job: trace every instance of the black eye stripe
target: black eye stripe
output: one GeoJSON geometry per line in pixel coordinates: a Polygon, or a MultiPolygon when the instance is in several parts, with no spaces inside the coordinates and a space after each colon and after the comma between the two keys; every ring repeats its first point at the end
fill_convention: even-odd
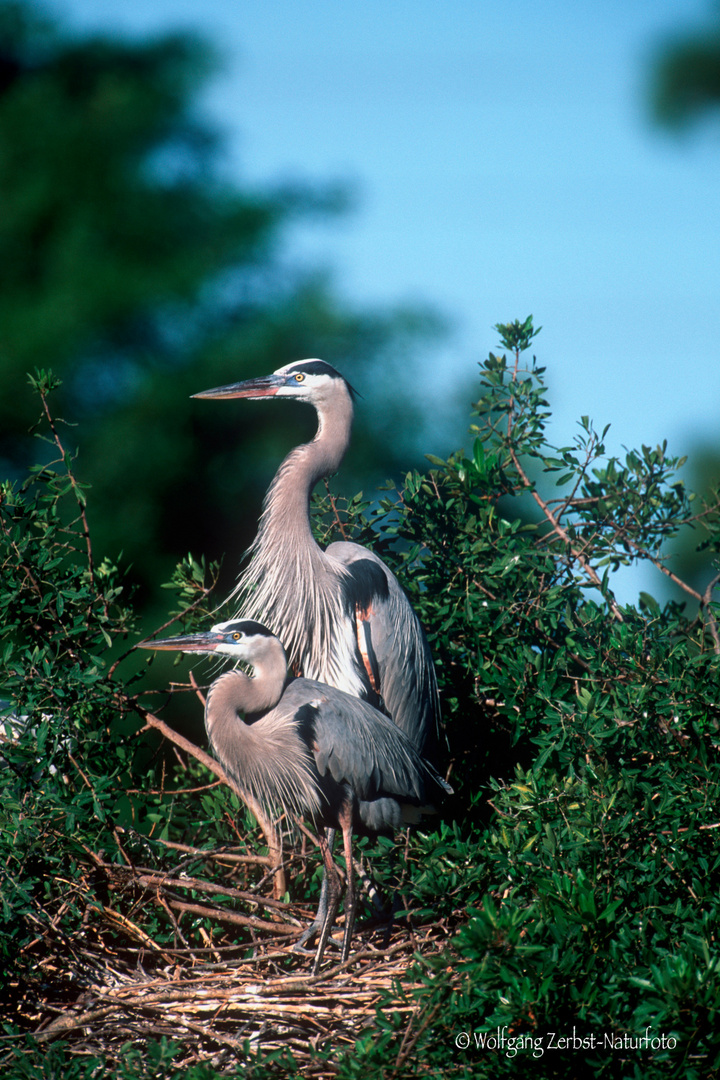
{"type": "Polygon", "coordinates": [[[324,375],[333,378],[343,379],[343,377],[333,366],[322,360],[314,360],[312,361],[301,361],[294,364],[285,370],[287,375],[297,378],[298,375],[305,377],[309,375],[324,375]]]}
{"type": "Polygon", "coordinates": [[[241,619],[229,621],[223,624],[219,624],[212,629],[222,632],[228,639],[239,640],[249,637],[258,636],[273,636],[270,631],[264,626],[252,620],[246,620],[241,619]]]}
{"type": "Polygon", "coordinates": [[[333,366],[322,360],[309,360],[305,361],[299,361],[279,370],[276,374],[283,374],[287,384],[289,380],[299,383],[303,381],[309,376],[323,376],[344,382],[350,395],[353,400],[359,396],[355,390],[333,366]]]}

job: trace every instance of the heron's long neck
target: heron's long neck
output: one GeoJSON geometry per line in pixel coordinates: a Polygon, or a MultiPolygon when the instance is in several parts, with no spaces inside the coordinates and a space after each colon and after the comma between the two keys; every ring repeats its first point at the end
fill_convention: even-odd
{"type": "Polygon", "coordinates": [[[330,641],[337,618],[338,601],[336,584],[332,579],[323,553],[313,537],[310,523],[309,500],[315,484],[323,477],[336,471],[347,449],[352,421],[352,400],[344,383],[336,393],[331,409],[318,408],[318,431],[313,441],[295,448],[282,463],[267,495],[257,535],[251,547],[251,559],[236,588],[236,595],[241,598],[240,611],[245,618],[254,618],[264,623],[280,638],[293,665],[309,677],[335,683],[341,675],[325,670],[325,658],[330,656],[330,641]]]}
{"type": "Polygon", "coordinates": [[[280,649],[281,656],[272,658],[271,663],[255,664],[255,676],[251,677],[237,669],[225,673],[213,683],[207,698],[206,713],[209,731],[214,714],[221,717],[231,715],[235,717],[239,711],[251,716],[269,711],[280,701],[287,675],[285,653],[280,649]]]}
{"type": "Polygon", "coordinates": [[[318,429],[315,437],[311,442],[295,448],[283,461],[273,481],[266,498],[257,538],[252,547],[256,552],[269,543],[273,548],[273,557],[281,558],[292,550],[292,546],[308,549],[317,547],[311,533],[309,514],[309,502],[312,491],[319,480],[335,473],[342,461],[349,443],[353,414],[352,399],[343,384],[336,394],[330,410],[318,405],[318,429]]]}
{"type": "Polygon", "coordinates": [[[210,743],[217,757],[241,789],[267,806],[288,808],[299,814],[309,811],[315,813],[321,808],[313,776],[313,765],[306,745],[300,737],[292,712],[284,709],[281,702],[282,686],[278,672],[250,678],[241,671],[233,670],[223,674],[213,684],[207,696],[205,722],[210,743]],[[244,723],[239,712],[260,714],[253,723],[244,723]]]}

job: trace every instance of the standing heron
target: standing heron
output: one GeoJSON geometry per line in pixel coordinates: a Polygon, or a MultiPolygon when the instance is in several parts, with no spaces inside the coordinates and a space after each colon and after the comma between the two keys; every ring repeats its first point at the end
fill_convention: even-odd
{"type": "Polygon", "coordinates": [[[206,698],[205,721],[208,738],[217,757],[241,789],[266,806],[310,816],[318,826],[328,894],[312,973],[317,974],[340,901],[341,882],[324,829],[342,829],[347,879],[342,961],[349,955],[357,901],[352,854],[352,833],[355,828],[373,832],[396,830],[406,822],[417,822],[423,813],[433,813],[432,800],[453,791],[420,756],[407,736],[389,719],[365,701],[311,679],[288,677],[286,653],[280,641],[266,627],[252,620],[235,620],[215,625],[210,632],[140,643],[144,648],[225,655],[251,665],[254,676],[234,668],[215,679],[206,698]]]}
{"type": "MultiPolygon", "coordinates": [[[[266,496],[256,538],[250,548],[250,562],[240,578],[234,594],[241,596],[241,615],[266,623],[283,642],[294,670],[367,701],[388,713],[422,756],[434,761],[438,751],[440,710],[436,676],[428,642],[417,617],[396,577],[376,554],[356,543],[334,542],[323,551],[312,536],[309,510],[310,496],[316,484],[339,469],[351,437],[354,391],[333,366],[317,358],[288,364],[269,375],[200,392],[196,398],[293,398],[315,407],[319,425],[313,441],[294,448],[282,462],[266,496]]],[[[327,894],[324,880],[317,917],[297,944],[301,947],[322,925],[327,894]]]]}
{"type": "Polygon", "coordinates": [[[293,398],[315,406],[319,425],[313,441],[293,449],[280,466],[266,496],[256,538],[250,548],[251,559],[234,592],[242,598],[242,615],[265,622],[282,640],[293,668],[308,678],[318,680],[383,708],[423,756],[433,759],[438,747],[440,712],[436,677],[428,642],[417,617],[396,577],[372,551],[352,542],[334,542],[323,551],[312,536],[309,509],[310,495],[318,481],[333,474],[342,462],[349,443],[353,416],[353,390],[339,372],[325,361],[311,359],[288,364],[272,374],[198,393],[195,398],[293,398]]]}

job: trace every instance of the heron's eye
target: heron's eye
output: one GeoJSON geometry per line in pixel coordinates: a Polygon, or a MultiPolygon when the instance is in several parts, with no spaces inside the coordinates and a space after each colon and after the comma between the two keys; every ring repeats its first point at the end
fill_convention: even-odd
{"type": "Polygon", "coordinates": [[[233,640],[238,641],[240,640],[242,636],[240,632],[234,632],[232,636],[233,636],[233,640]]]}
{"type": "Polygon", "coordinates": [[[295,380],[298,382],[302,382],[305,378],[305,374],[301,372],[295,374],[295,380]]]}

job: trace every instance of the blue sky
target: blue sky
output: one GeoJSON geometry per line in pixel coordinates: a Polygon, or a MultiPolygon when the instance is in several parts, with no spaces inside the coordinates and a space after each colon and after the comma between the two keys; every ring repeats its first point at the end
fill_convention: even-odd
{"type": "Polygon", "coordinates": [[[672,32],[706,26],[714,13],[709,0],[378,0],[275,0],[252,4],[229,0],[144,0],[143,4],[101,0],[55,0],[53,9],[77,28],[135,32],[196,28],[219,46],[225,69],[207,93],[206,108],[228,138],[228,168],[244,180],[265,182],[294,177],[349,180],[357,195],[357,209],[340,222],[304,228],[294,238],[297,255],[334,268],[340,290],[352,301],[386,305],[409,300],[429,300],[455,321],[456,333],[438,354],[417,360],[421,377],[409,380],[434,401],[473,380],[477,363],[497,343],[492,324],[532,314],[543,329],[535,351],[548,370],[556,442],[571,441],[579,415],[589,414],[600,428],[610,422],[609,450],[668,439],[671,451],[683,454],[699,441],[715,441],[720,410],[720,266],[719,219],[720,142],[709,126],[680,139],[653,128],[646,105],[652,49],[672,32]]]}
{"type": "Polygon", "coordinates": [[[208,93],[207,107],[229,138],[229,167],[246,179],[265,181],[288,177],[349,180],[357,193],[357,209],[343,221],[302,231],[295,239],[297,250],[336,269],[340,288],[350,299],[389,305],[396,301],[426,299],[453,318],[457,333],[415,384],[436,394],[473,378],[476,363],[496,344],[492,324],[532,313],[543,328],[536,352],[548,368],[557,441],[570,441],[582,413],[611,426],[610,449],[669,439],[671,449],[684,453],[697,439],[715,440],[720,408],[720,347],[717,333],[720,293],[719,209],[720,145],[708,130],[677,140],[651,126],[645,102],[652,46],[675,30],[707,25],[714,9],[704,0],[444,0],[270,0],[252,5],[226,0],[144,0],[143,4],[90,0],[56,0],[53,8],[78,27],[139,32],[195,27],[219,45],[226,69],[208,93]]]}

